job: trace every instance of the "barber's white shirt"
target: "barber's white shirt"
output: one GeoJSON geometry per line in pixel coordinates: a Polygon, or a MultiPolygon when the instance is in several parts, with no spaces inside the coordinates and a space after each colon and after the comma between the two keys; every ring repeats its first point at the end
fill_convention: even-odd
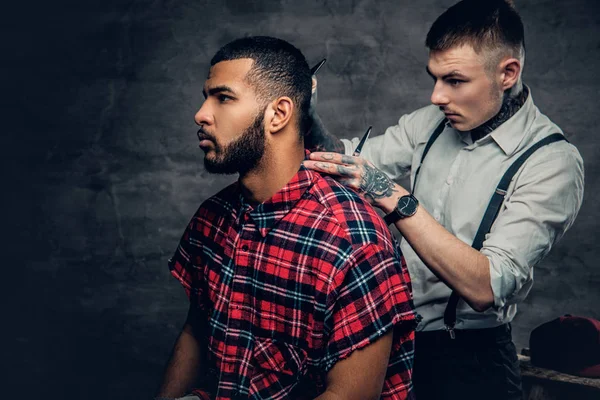
{"type": "MultiPolygon", "coordinates": [[[[513,320],[517,303],[525,298],[533,283],[533,268],[550,250],[572,224],[582,203],[584,180],[583,161],[577,149],[567,141],[559,141],[540,148],[531,156],[514,176],[498,216],[480,251],[489,259],[491,283],[494,295],[494,307],[482,313],[475,312],[463,300],[458,303],[456,329],[473,329],[494,327],[513,320]]],[[[548,135],[563,132],[534,105],[530,90],[527,100],[518,112],[490,134],[472,144],[470,132],[459,132],[448,124],[430,149],[421,168],[414,194],[426,210],[451,233],[467,244],[471,245],[489,201],[504,172],[527,148],[548,135]]],[[[430,136],[445,115],[437,107],[432,105],[401,117],[398,124],[387,129],[384,135],[371,138],[364,146],[361,155],[395,180],[410,173],[411,186],[425,146],[430,136]]],[[[412,278],[415,306],[423,318],[417,330],[438,330],[444,328],[443,315],[451,290],[426,267],[407,242],[403,240],[401,246],[412,278]]],[[[343,140],[346,154],[351,154],[360,139],[343,140]]]]}

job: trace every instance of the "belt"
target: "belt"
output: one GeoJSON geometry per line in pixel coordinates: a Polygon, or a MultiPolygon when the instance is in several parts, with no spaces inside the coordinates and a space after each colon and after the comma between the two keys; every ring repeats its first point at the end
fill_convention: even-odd
{"type": "Polygon", "coordinates": [[[454,329],[455,338],[452,338],[447,330],[423,331],[416,331],[415,342],[418,346],[444,344],[444,345],[455,344],[480,344],[495,343],[503,341],[508,341],[512,340],[511,327],[509,323],[492,328],[472,329],[454,329]]]}

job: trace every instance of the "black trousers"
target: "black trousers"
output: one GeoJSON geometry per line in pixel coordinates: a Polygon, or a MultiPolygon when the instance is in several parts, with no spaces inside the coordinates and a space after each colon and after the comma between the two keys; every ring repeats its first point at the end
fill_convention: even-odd
{"type": "Polygon", "coordinates": [[[417,332],[415,342],[415,358],[413,380],[417,400],[461,399],[498,400],[520,400],[522,395],[520,369],[515,346],[512,342],[510,323],[495,328],[472,330],[456,330],[456,339],[451,339],[447,331],[417,332]]]}

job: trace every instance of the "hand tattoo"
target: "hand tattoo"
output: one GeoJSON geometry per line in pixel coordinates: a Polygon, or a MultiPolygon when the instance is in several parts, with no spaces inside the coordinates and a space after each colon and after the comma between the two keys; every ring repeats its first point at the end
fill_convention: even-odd
{"type": "Polygon", "coordinates": [[[362,176],[359,189],[364,192],[366,196],[370,197],[374,201],[386,197],[390,197],[396,190],[394,187],[394,182],[384,173],[375,167],[368,165],[364,165],[365,172],[362,176]]]}
{"type": "Polygon", "coordinates": [[[353,165],[352,166],[342,165],[337,165],[337,170],[340,175],[345,176],[352,176],[353,173],[357,170],[357,166],[353,165]]]}

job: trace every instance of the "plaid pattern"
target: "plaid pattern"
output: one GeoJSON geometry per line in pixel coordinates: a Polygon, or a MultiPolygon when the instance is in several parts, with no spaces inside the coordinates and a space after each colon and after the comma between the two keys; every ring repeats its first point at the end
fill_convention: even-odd
{"type": "Polygon", "coordinates": [[[411,383],[415,318],[410,280],[397,243],[377,213],[357,194],[331,179],[302,167],[287,185],[270,199],[254,208],[243,199],[235,183],[203,203],[189,224],[169,265],[171,272],[182,284],[188,296],[207,316],[208,364],[215,375],[207,379],[216,386],[207,390],[214,399],[302,399],[317,395],[323,391],[326,374],[335,363],[394,329],[394,342],[382,398],[387,399],[413,398],[411,383]]]}

